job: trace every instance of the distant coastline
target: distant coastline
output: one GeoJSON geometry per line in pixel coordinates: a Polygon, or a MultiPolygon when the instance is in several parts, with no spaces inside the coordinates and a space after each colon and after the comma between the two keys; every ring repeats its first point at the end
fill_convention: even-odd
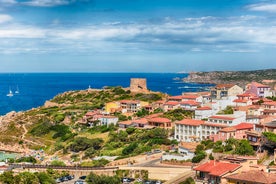
{"type": "Polygon", "coordinates": [[[191,83],[210,84],[231,83],[237,84],[243,86],[244,86],[252,81],[260,82],[265,83],[272,86],[274,88],[276,84],[276,69],[265,69],[263,70],[243,71],[222,71],[202,72],[190,72],[188,76],[182,79],[185,82],[191,83]]]}

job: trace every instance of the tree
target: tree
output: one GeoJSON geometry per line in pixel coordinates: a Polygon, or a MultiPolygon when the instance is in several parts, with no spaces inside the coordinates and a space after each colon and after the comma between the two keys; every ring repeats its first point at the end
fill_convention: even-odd
{"type": "Polygon", "coordinates": [[[23,173],[19,173],[15,179],[17,181],[15,181],[16,183],[29,184],[40,184],[38,177],[34,174],[29,172],[21,172],[23,173]]]}
{"type": "Polygon", "coordinates": [[[39,181],[39,183],[44,184],[56,184],[56,183],[52,176],[44,172],[38,172],[40,173],[36,173],[37,177],[39,181]]]}
{"type": "Polygon", "coordinates": [[[248,140],[240,140],[235,150],[235,153],[239,155],[254,155],[254,151],[252,146],[250,144],[248,140]]]}
{"type": "Polygon", "coordinates": [[[66,164],[62,161],[57,160],[53,160],[50,165],[57,166],[66,166],[66,164]]]}
{"type": "Polygon", "coordinates": [[[117,176],[110,176],[100,175],[100,176],[93,173],[91,173],[87,176],[86,181],[89,184],[121,184],[120,178],[117,176]]]}
{"type": "Polygon", "coordinates": [[[14,179],[13,172],[11,171],[5,171],[4,173],[0,175],[0,180],[2,183],[9,184],[15,184],[14,179]]]}
{"type": "Polygon", "coordinates": [[[191,177],[188,178],[184,181],[179,184],[195,184],[195,182],[193,178],[191,177]]]}

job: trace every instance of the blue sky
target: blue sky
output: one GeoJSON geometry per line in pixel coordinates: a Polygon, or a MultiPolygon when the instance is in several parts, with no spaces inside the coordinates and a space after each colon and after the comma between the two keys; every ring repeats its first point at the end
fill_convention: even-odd
{"type": "Polygon", "coordinates": [[[177,72],[227,70],[249,70],[271,68],[276,68],[276,1],[270,0],[0,0],[0,72],[177,72]]]}

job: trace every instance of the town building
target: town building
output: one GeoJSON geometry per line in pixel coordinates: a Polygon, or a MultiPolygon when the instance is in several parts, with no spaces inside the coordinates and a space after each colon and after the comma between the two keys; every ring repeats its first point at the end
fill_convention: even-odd
{"type": "Polygon", "coordinates": [[[268,173],[263,171],[264,170],[250,170],[246,171],[243,171],[239,173],[232,174],[225,177],[227,181],[227,183],[236,184],[236,183],[243,184],[276,184],[276,174],[272,173],[268,173]]]}
{"type": "Polygon", "coordinates": [[[187,119],[183,119],[183,120],[175,122],[175,139],[179,141],[188,142],[193,142],[202,141],[200,140],[208,139],[210,135],[214,135],[221,129],[225,127],[227,127],[227,125],[216,123],[218,124],[214,124],[206,122],[201,120],[187,119]]]}
{"type": "Polygon", "coordinates": [[[119,104],[120,104],[120,108],[122,109],[122,113],[135,113],[142,108],[141,107],[140,101],[134,100],[121,100],[119,104]]]}
{"type": "Polygon", "coordinates": [[[247,137],[246,131],[250,131],[254,129],[254,128],[253,124],[249,123],[241,123],[239,124],[234,126],[228,127],[222,129],[215,135],[210,136],[210,139],[214,141],[214,142],[219,141],[225,141],[229,139],[229,138],[240,139],[246,139],[247,137]]]}
{"type": "Polygon", "coordinates": [[[208,122],[215,123],[220,123],[225,124],[229,126],[233,126],[238,124],[242,122],[245,122],[246,118],[246,112],[240,111],[234,111],[234,114],[230,114],[218,115],[211,116],[208,118],[208,122]]]}
{"type": "Polygon", "coordinates": [[[196,172],[196,182],[209,183],[219,184],[220,183],[226,183],[226,179],[223,177],[227,177],[227,175],[229,175],[235,172],[242,167],[240,164],[231,163],[219,161],[211,160],[207,162],[194,168],[194,169],[196,172]]]}
{"type": "Polygon", "coordinates": [[[173,124],[170,119],[166,118],[157,117],[155,118],[148,119],[148,125],[150,126],[157,127],[168,128],[172,128],[173,126],[173,124]]]}
{"type": "Polygon", "coordinates": [[[214,87],[210,89],[211,97],[213,99],[221,99],[226,98],[230,96],[235,96],[243,93],[243,89],[237,85],[233,84],[219,84],[214,87]]]}
{"type": "Polygon", "coordinates": [[[195,119],[199,120],[206,119],[211,116],[215,114],[215,112],[211,109],[213,108],[206,106],[202,106],[204,107],[199,107],[195,109],[195,119]]]}
{"type": "Polygon", "coordinates": [[[268,85],[260,84],[262,83],[253,82],[249,84],[247,84],[246,88],[246,92],[251,93],[257,96],[258,97],[264,97],[269,96],[271,95],[270,90],[271,90],[269,86],[268,85]]]}

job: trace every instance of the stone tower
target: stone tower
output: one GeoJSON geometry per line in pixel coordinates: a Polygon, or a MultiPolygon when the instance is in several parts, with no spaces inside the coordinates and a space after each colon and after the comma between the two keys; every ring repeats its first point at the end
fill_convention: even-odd
{"type": "Polygon", "coordinates": [[[130,91],[133,92],[148,92],[147,86],[147,82],[145,78],[131,78],[130,85],[130,91]]]}

